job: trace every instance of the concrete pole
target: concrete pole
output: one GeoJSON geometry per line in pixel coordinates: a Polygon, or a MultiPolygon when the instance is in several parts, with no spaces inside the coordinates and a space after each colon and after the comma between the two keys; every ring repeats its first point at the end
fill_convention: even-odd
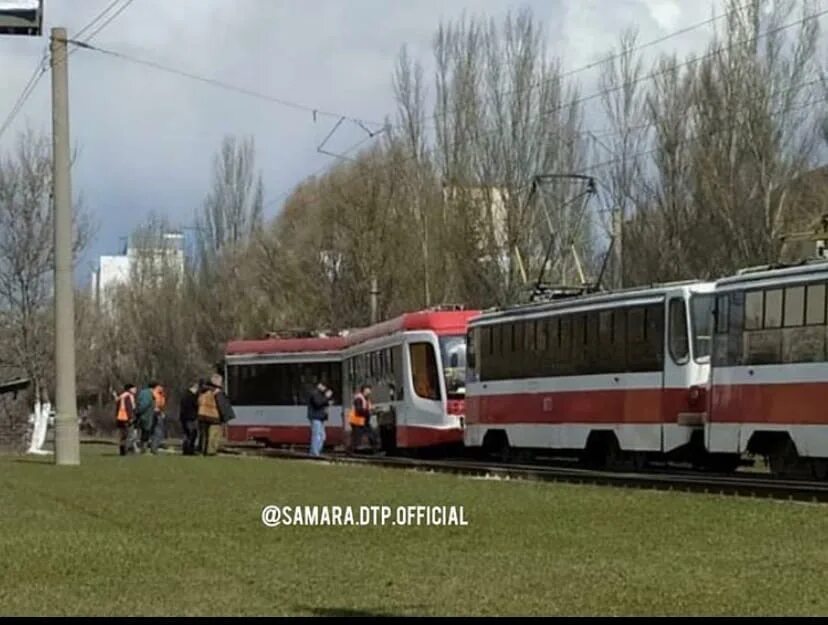
{"type": "Polygon", "coordinates": [[[53,28],[51,32],[52,106],[53,156],[53,188],[55,243],[54,255],[55,261],[54,291],[55,301],[55,364],[56,368],[55,421],[55,460],[58,465],[80,465],[80,454],[76,396],[74,324],[73,260],[72,255],[73,224],[70,170],[70,148],[68,102],[67,32],[65,28],[53,28]]]}

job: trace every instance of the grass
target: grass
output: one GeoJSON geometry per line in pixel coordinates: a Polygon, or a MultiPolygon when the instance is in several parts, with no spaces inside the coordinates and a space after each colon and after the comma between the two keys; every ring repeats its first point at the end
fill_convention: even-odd
{"type": "Polygon", "coordinates": [[[632,491],[583,486],[483,480],[361,467],[235,457],[118,457],[112,447],[85,448],[81,467],[54,467],[49,459],[0,457],[0,615],[789,615],[828,614],[828,518],[825,507],[698,495],[632,491]],[[468,527],[263,527],[259,518],[263,505],[401,505],[407,504],[464,505],[468,527]]]}

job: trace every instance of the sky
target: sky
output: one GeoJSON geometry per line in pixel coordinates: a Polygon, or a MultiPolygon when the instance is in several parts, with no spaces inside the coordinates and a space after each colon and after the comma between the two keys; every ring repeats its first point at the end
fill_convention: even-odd
{"type": "MultiPolygon", "coordinates": [[[[380,123],[395,112],[391,78],[397,54],[404,43],[430,74],[432,37],[440,22],[459,18],[463,13],[502,17],[509,11],[529,7],[546,28],[549,55],[559,58],[565,71],[579,68],[605,56],[624,28],[637,27],[641,43],[656,39],[721,13],[722,0],[180,0],[135,0],[92,39],[96,46],[224,82],[318,110],[380,123]]],[[[96,237],[80,262],[79,273],[86,280],[99,255],[117,253],[123,237],[153,214],[164,215],[176,226],[190,226],[210,187],[213,157],[225,134],[253,136],[264,183],[268,215],[276,215],[286,194],[305,177],[336,160],[316,150],[338,119],[310,112],[226,90],[82,48],[69,59],[71,141],[79,152],[72,174],[73,191],[97,225],[96,237]]],[[[44,0],[44,37],[0,37],[0,124],[5,119],[47,48],[49,28],[65,26],[71,39],[113,0],[44,0]]],[[[9,129],[0,138],[0,153],[11,149],[23,129],[50,133],[50,79],[46,72],[9,129]]],[[[647,56],[673,51],[683,56],[703,48],[712,31],[708,25],[680,35],[645,50],[647,56]]],[[[326,146],[332,151],[343,151],[366,136],[355,124],[344,123],[326,146]]],[[[595,70],[577,74],[584,94],[597,90],[595,70]]]]}

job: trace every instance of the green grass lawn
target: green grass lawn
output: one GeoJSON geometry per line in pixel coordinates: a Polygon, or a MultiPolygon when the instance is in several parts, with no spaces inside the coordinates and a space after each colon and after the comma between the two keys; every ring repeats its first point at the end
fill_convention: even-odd
{"type": "Polygon", "coordinates": [[[828,508],[812,505],[582,486],[484,480],[363,467],[237,457],[117,457],[115,447],[85,447],[82,467],[54,467],[49,459],[0,457],[0,615],[645,615],[720,614],[823,615],[828,613],[828,508]],[[263,527],[259,516],[266,504],[385,505],[431,504],[464,506],[468,527],[263,527]]]}

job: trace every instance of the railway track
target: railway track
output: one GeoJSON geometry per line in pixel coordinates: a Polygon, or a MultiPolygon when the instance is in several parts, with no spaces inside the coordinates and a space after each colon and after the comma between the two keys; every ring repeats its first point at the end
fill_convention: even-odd
{"type": "Polygon", "coordinates": [[[333,453],[318,459],[302,452],[248,446],[224,446],[224,453],[252,455],[316,462],[329,462],[421,471],[451,473],[470,476],[582,484],[671,491],[677,491],[814,502],[828,502],[828,483],[776,479],[769,477],[692,474],[688,472],[629,472],[585,469],[573,467],[512,464],[500,464],[463,460],[435,460],[333,453]]]}

